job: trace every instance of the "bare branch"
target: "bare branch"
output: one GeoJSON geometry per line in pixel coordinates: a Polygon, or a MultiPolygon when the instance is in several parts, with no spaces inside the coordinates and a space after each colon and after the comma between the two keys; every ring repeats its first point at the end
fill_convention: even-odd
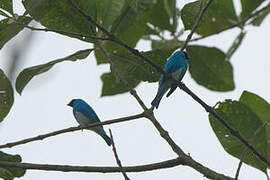
{"type": "Polygon", "coordinates": [[[51,32],[58,33],[66,35],[75,36],[82,38],[87,38],[95,40],[110,40],[107,38],[105,38],[94,36],[83,34],[78,33],[74,32],[70,32],[59,30],[54,29],[42,28],[37,28],[30,26],[24,26],[27,28],[31,30],[36,31],[51,32]]]}
{"type": "Polygon", "coordinates": [[[115,158],[120,170],[123,175],[125,179],[126,180],[131,180],[129,178],[123,169],[122,165],[117,153],[114,142],[113,136],[110,128],[109,130],[112,143],[112,148],[115,158]]]}
{"type": "Polygon", "coordinates": [[[2,145],[0,145],[0,149],[5,148],[9,148],[23,144],[39,140],[43,140],[43,139],[61,134],[71,132],[80,130],[85,129],[92,127],[96,127],[96,126],[112,124],[117,123],[134,120],[144,117],[145,117],[145,114],[143,113],[135,115],[111,120],[104,121],[99,123],[94,123],[86,127],[82,127],[78,126],[79,127],[73,127],[60,130],[45,134],[36,136],[36,137],[29,138],[14,142],[9,143],[2,145]]]}
{"type": "MultiPolygon", "coordinates": [[[[52,171],[73,172],[78,172],[99,173],[119,173],[121,168],[117,167],[106,167],[86,166],[79,166],[59,165],[38,164],[28,163],[24,163],[10,162],[0,161],[0,167],[7,167],[20,168],[28,170],[35,170],[52,171]]],[[[124,172],[143,172],[148,171],[157,170],[174,167],[179,165],[183,165],[183,164],[179,158],[169,160],[156,163],[149,164],[137,166],[131,166],[123,167],[124,172]]],[[[220,178],[220,180],[233,180],[233,178],[225,176],[223,177],[225,178],[220,178]]]]}

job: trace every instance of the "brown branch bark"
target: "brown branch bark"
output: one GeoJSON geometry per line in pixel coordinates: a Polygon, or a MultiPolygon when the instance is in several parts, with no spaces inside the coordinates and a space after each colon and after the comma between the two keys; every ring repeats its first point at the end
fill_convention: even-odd
{"type": "Polygon", "coordinates": [[[112,143],[112,149],[117,163],[119,168],[125,179],[126,180],[130,180],[126,173],[123,169],[122,164],[117,153],[113,137],[111,130],[110,128],[109,130],[112,143]]]}
{"type": "Polygon", "coordinates": [[[110,120],[105,121],[98,123],[94,123],[86,127],[82,127],[78,126],[79,127],[73,127],[60,130],[52,132],[34,137],[21,140],[20,141],[12,142],[2,145],[0,145],[0,149],[5,148],[9,148],[23,144],[24,144],[35,141],[42,140],[46,138],[54,136],[65,133],[76,131],[89,128],[91,127],[95,127],[101,125],[107,125],[117,123],[134,120],[147,116],[143,113],[135,115],[126,117],[110,120]]]}

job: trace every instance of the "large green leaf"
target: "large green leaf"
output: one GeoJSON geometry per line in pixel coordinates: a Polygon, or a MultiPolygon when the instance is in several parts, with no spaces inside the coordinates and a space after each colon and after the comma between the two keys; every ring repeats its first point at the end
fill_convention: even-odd
{"type": "MultiPolygon", "coordinates": [[[[15,178],[16,177],[20,177],[24,176],[25,172],[25,170],[20,168],[0,168],[0,177],[7,180],[11,180],[15,178]]],[[[15,162],[21,162],[22,160],[20,156],[21,155],[13,155],[7,154],[3,152],[0,151],[0,161],[15,162]]]]}
{"type": "MultiPolygon", "coordinates": [[[[111,73],[106,73],[101,76],[102,82],[103,82],[102,91],[102,95],[100,96],[110,96],[122,93],[128,92],[128,90],[126,86],[121,81],[116,78],[114,74],[110,72],[111,73]]],[[[140,81],[134,79],[128,82],[131,87],[134,88],[138,85],[140,81]]]]}
{"type": "Polygon", "coordinates": [[[31,18],[27,17],[18,17],[16,21],[16,22],[13,20],[7,18],[0,21],[0,49],[4,46],[6,42],[7,42],[19,33],[24,27],[26,25],[31,21],[31,18]]]}
{"type": "Polygon", "coordinates": [[[251,13],[263,2],[265,1],[263,0],[241,0],[242,8],[242,9],[241,17],[246,17],[251,13]]]}
{"type": "MultiPolygon", "coordinates": [[[[259,96],[253,93],[246,91],[244,91],[241,96],[239,100],[240,103],[244,104],[250,108],[259,118],[262,124],[264,123],[268,123],[269,124],[265,127],[266,135],[267,139],[270,139],[270,123],[267,121],[270,121],[270,104],[265,100],[259,96]]],[[[269,142],[268,145],[270,148],[269,142]]]]}
{"type": "Polygon", "coordinates": [[[10,110],[13,104],[14,100],[13,93],[13,89],[11,84],[9,80],[1,69],[0,70],[0,123],[6,117],[10,110]]]}
{"type": "MultiPolygon", "coordinates": [[[[218,1],[213,1],[203,16],[202,21],[201,21],[199,26],[196,30],[197,33],[203,35],[208,35],[213,34],[229,27],[237,22],[237,17],[235,13],[233,4],[232,0],[216,0],[218,1]]],[[[205,4],[207,0],[202,0],[204,1],[196,1],[185,5],[181,12],[181,17],[183,21],[185,29],[186,30],[191,30],[196,21],[198,17],[199,13],[202,8],[201,9],[201,4],[205,4]]]]}
{"type": "Polygon", "coordinates": [[[1,0],[0,3],[0,9],[3,9],[9,12],[9,13],[13,14],[12,0],[1,0]]]}
{"type": "MultiPolygon", "coordinates": [[[[270,120],[270,106],[265,100],[258,96],[252,93],[246,91],[241,94],[240,101],[235,101],[227,100],[219,105],[215,110],[229,125],[240,133],[246,140],[251,141],[251,139],[254,139],[252,144],[258,152],[262,154],[265,158],[269,159],[270,157],[269,138],[270,130],[269,126],[264,127],[256,136],[254,135],[257,130],[258,133],[258,129],[262,128],[266,120],[270,120]]],[[[243,153],[246,149],[242,142],[239,141],[239,139],[232,136],[228,130],[218,121],[211,115],[209,115],[209,120],[214,131],[220,142],[225,150],[230,154],[240,159],[241,159],[243,153]]],[[[247,153],[242,161],[266,173],[267,166],[255,155],[251,151],[247,151],[247,153]]]]}
{"type": "Polygon", "coordinates": [[[213,48],[201,46],[188,46],[187,49],[188,55],[190,56],[189,65],[189,70],[192,77],[197,83],[211,90],[218,91],[232,91],[235,87],[233,79],[233,71],[232,66],[229,61],[225,61],[226,55],[220,50],[216,48],[212,47],[213,48]]]}
{"type": "Polygon", "coordinates": [[[85,49],[87,50],[82,50],[75,53],[69,56],[59,59],[52,61],[51,62],[35,66],[30,67],[23,70],[18,76],[16,80],[16,90],[20,95],[25,87],[33,77],[42,73],[46,72],[51,69],[54,65],[60,62],[67,61],[75,61],[79,60],[84,59],[88,56],[93,49],[85,49]]]}
{"type": "Polygon", "coordinates": [[[263,122],[270,120],[270,104],[265,100],[259,96],[253,93],[246,91],[244,91],[241,96],[239,100],[242,104],[244,104],[250,108],[250,109],[256,113],[256,114],[260,119],[263,122]]]}
{"type": "MultiPolygon", "coordinates": [[[[67,32],[74,32],[87,35],[95,35],[96,31],[94,26],[89,22],[74,8],[65,0],[25,0],[23,2],[25,8],[28,12],[35,20],[39,22],[44,26],[48,28],[59,30],[67,32]]],[[[89,1],[81,0],[72,1],[75,3],[87,14],[96,20],[97,16],[96,1],[94,0],[89,1]]],[[[92,40],[88,38],[81,37],[75,36],[70,37],[75,37],[81,40],[92,42],[92,40]]]]}
{"type": "Polygon", "coordinates": [[[168,30],[172,32],[174,32],[176,27],[176,23],[178,23],[173,21],[178,21],[174,17],[176,14],[176,1],[174,0],[158,0],[160,1],[156,1],[156,3],[153,8],[150,17],[149,22],[162,30],[168,30]]]}

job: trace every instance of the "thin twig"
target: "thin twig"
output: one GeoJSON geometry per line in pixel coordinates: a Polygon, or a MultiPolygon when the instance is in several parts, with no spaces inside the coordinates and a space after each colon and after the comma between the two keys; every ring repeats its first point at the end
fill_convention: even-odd
{"type": "Polygon", "coordinates": [[[181,49],[182,50],[184,50],[186,47],[188,43],[191,39],[193,34],[198,27],[201,21],[204,14],[210,5],[213,1],[214,0],[209,0],[207,4],[205,6],[201,11],[197,19],[195,24],[194,25],[191,31],[187,37],[187,38],[184,44],[181,49]]]}
{"type": "MultiPolygon", "coordinates": [[[[251,143],[249,144],[253,144],[255,139],[259,134],[265,127],[265,126],[269,124],[267,123],[270,123],[270,119],[267,121],[266,121],[258,128],[257,129],[254,133],[252,137],[251,137],[249,142],[251,143]]],[[[235,179],[238,179],[241,167],[244,160],[247,154],[248,150],[247,146],[242,153],[240,161],[238,165],[237,171],[236,172],[235,179]]]]}
{"type": "Polygon", "coordinates": [[[112,124],[122,122],[134,120],[141,118],[146,116],[145,113],[141,113],[136,115],[119,118],[111,120],[104,121],[99,123],[94,123],[86,127],[82,127],[78,126],[79,127],[73,127],[60,130],[45,134],[36,136],[36,137],[29,138],[14,142],[12,142],[2,145],[0,145],[0,149],[5,148],[9,148],[23,144],[39,140],[43,140],[43,139],[61,134],[70,132],[77,131],[82,129],[86,129],[92,127],[96,127],[96,126],[112,124]]]}
{"type": "Polygon", "coordinates": [[[4,16],[11,19],[13,17],[11,17],[6,13],[0,9],[0,11],[2,14],[4,16]]]}
{"type": "Polygon", "coordinates": [[[112,148],[115,158],[120,170],[123,175],[125,179],[126,180],[130,180],[126,173],[123,169],[122,165],[117,153],[114,142],[113,136],[111,130],[112,129],[109,129],[111,141],[112,141],[112,148]]]}
{"type": "Polygon", "coordinates": [[[84,39],[87,38],[95,40],[109,40],[108,38],[104,38],[95,36],[87,35],[74,32],[70,32],[59,30],[54,29],[42,28],[37,28],[30,26],[24,26],[27,28],[34,31],[52,32],[57,33],[73,36],[76,36],[84,39]]]}
{"type": "Polygon", "coordinates": [[[130,93],[137,101],[144,111],[147,111],[148,110],[146,106],[142,100],[141,100],[136,91],[136,90],[131,87],[127,81],[123,78],[122,77],[117,70],[117,69],[114,68],[114,65],[110,55],[108,54],[102,45],[98,44],[100,49],[103,53],[107,59],[111,66],[111,70],[114,74],[126,87],[130,93]]]}
{"type": "Polygon", "coordinates": [[[190,42],[196,41],[207,38],[207,37],[218,34],[224,31],[231,29],[235,27],[243,26],[247,21],[254,17],[255,17],[261,13],[269,8],[270,8],[270,2],[269,4],[259,10],[256,11],[250,14],[250,15],[238,22],[221,30],[217,31],[214,33],[203,36],[196,38],[190,40],[190,42]]]}

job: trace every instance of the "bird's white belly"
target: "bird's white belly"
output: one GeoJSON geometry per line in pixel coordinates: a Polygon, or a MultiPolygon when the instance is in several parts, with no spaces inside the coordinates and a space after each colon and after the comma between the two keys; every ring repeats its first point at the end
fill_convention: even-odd
{"type": "MultiPolygon", "coordinates": [[[[80,112],[75,112],[75,118],[78,123],[82,126],[86,126],[92,124],[90,123],[95,123],[90,121],[92,120],[88,120],[90,119],[88,118],[80,112]]],[[[89,128],[89,130],[91,130],[97,133],[98,133],[98,131],[97,127],[92,127],[94,128],[89,128]]]]}

